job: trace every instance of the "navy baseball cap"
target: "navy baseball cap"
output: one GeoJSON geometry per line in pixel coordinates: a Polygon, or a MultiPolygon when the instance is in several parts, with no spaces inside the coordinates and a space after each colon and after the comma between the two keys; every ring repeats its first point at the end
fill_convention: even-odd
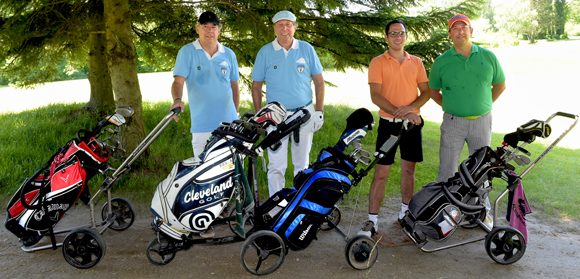
{"type": "Polygon", "coordinates": [[[198,20],[199,24],[201,24],[212,23],[216,25],[220,25],[220,22],[218,18],[213,12],[209,11],[204,11],[200,16],[198,20]]]}

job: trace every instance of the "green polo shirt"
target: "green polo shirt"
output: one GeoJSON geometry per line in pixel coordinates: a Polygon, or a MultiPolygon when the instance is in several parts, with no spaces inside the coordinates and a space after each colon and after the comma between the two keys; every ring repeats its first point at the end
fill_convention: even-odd
{"type": "Polygon", "coordinates": [[[453,47],[438,57],[432,66],[429,78],[429,87],[432,89],[441,89],[442,93],[442,107],[443,111],[462,117],[478,116],[489,112],[492,108],[492,98],[491,85],[505,82],[505,76],[497,58],[491,51],[472,44],[472,50],[470,55],[467,60],[462,54],[456,52],[453,47]]]}

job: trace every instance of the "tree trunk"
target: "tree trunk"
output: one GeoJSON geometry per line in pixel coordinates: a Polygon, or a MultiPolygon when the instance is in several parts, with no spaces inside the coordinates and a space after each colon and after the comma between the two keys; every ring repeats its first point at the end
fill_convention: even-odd
{"type": "Polygon", "coordinates": [[[108,64],[117,106],[130,106],[134,111],[134,115],[127,122],[120,132],[122,143],[127,152],[132,152],[145,137],[145,130],[142,111],[142,98],[139,85],[137,73],[137,56],[135,47],[133,42],[128,0],[105,0],[104,5],[106,28],[106,32],[108,64]]]}
{"type": "Polygon", "coordinates": [[[106,46],[106,40],[104,16],[104,7],[102,1],[98,0],[90,0],[89,21],[91,33],[89,35],[89,71],[88,78],[90,85],[90,99],[85,108],[98,114],[108,114],[112,113],[115,107],[115,103],[109,70],[107,65],[106,46]]]}

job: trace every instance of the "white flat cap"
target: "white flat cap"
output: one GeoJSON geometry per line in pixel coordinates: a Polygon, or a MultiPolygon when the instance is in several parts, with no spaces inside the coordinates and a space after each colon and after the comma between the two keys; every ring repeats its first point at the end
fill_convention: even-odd
{"type": "Polygon", "coordinates": [[[293,22],[296,22],[296,16],[292,13],[288,11],[281,11],[277,13],[276,13],[272,20],[273,22],[274,23],[275,23],[281,20],[289,20],[293,22]]]}

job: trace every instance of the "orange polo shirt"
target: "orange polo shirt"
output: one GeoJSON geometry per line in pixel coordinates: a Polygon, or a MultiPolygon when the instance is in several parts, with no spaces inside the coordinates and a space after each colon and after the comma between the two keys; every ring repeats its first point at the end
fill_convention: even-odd
{"type": "MultiPolygon", "coordinates": [[[[418,84],[429,81],[421,59],[413,55],[408,54],[405,50],[405,57],[402,65],[386,51],[385,53],[374,58],[369,65],[368,78],[368,83],[374,83],[381,84],[381,95],[393,105],[397,107],[409,105],[415,101],[419,95],[418,84]]],[[[393,118],[395,117],[380,109],[379,116],[393,118]]],[[[414,113],[419,114],[421,110],[417,109],[414,113]]]]}

